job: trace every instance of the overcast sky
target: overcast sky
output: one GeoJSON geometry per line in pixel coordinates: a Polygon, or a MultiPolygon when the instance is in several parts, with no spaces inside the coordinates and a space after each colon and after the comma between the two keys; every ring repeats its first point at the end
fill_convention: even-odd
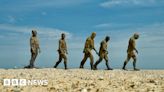
{"type": "MultiPolygon", "coordinates": [[[[95,44],[97,51],[99,48],[99,43],[104,39],[106,35],[109,35],[111,38],[108,51],[109,51],[110,65],[115,68],[121,68],[124,61],[126,57],[126,52],[128,44],[128,39],[136,32],[140,33],[140,37],[137,43],[137,47],[139,52],[138,56],[137,67],[145,69],[164,69],[164,8],[164,0],[0,0],[0,64],[0,68],[5,68],[22,67],[29,64],[30,56],[30,52],[29,41],[31,34],[31,29],[36,29],[38,32],[38,37],[40,41],[40,45],[42,52],[38,57],[35,64],[40,67],[53,67],[58,58],[57,48],[58,44],[58,40],[62,32],[66,33],[66,40],[68,43],[68,49],[69,53],[68,57],[69,61],[68,60],[69,67],[78,67],[83,57],[83,49],[86,38],[93,32],[97,33],[95,40],[95,44]]],[[[102,62],[98,67],[103,69],[107,67],[105,67],[105,62],[102,62]]],[[[99,58],[94,52],[95,62],[99,58]]],[[[85,63],[85,67],[89,67],[89,60],[85,63]]],[[[128,67],[131,68],[132,66],[132,62],[129,62],[128,67]]],[[[61,63],[59,68],[63,68],[63,63],[61,63]]]]}

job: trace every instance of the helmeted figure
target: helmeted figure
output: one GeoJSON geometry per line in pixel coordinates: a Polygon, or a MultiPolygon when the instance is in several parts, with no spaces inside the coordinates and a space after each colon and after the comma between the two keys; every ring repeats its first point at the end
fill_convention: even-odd
{"type": "Polygon", "coordinates": [[[63,58],[64,60],[64,65],[66,70],[67,68],[67,55],[65,54],[68,54],[67,49],[67,45],[65,39],[65,35],[63,32],[61,35],[61,39],[59,41],[59,46],[58,51],[59,55],[59,59],[56,63],[54,67],[55,69],[62,60],[63,58]]]}
{"type": "Polygon", "coordinates": [[[135,52],[134,52],[135,50],[138,55],[138,50],[136,48],[136,41],[139,37],[139,34],[138,33],[134,33],[134,35],[129,39],[129,43],[127,51],[127,57],[122,68],[124,70],[126,70],[126,68],[125,68],[127,63],[128,63],[131,58],[133,58],[133,66],[134,70],[140,70],[136,68],[136,62],[137,58],[135,52]]]}
{"type": "Polygon", "coordinates": [[[39,44],[39,41],[37,37],[37,31],[36,30],[32,30],[32,35],[30,39],[30,43],[31,55],[30,63],[27,67],[26,65],[25,68],[34,68],[34,63],[38,54],[38,51],[40,53],[41,52],[39,44]]]}
{"type": "Polygon", "coordinates": [[[108,42],[110,39],[109,35],[108,37],[107,35],[106,38],[102,41],[101,41],[100,45],[99,54],[99,58],[94,65],[94,69],[97,70],[97,66],[104,58],[106,62],[107,71],[108,70],[112,70],[112,67],[111,69],[108,63],[109,59],[108,61],[108,55],[107,46],[108,42]]]}
{"type": "Polygon", "coordinates": [[[87,38],[85,44],[83,52],[84,53],[84,57],[82,61],[81,60],[80,68],[83,68],[84,64],[89,57],[90,59],[90,64],[92,70],[93,68],[94,59],[91,51],[92,51],[92,48],[98,55],[98,53],[95,48],[94,43],[94,38],[96,37],[96,33],[94,32],[93,32],[90,37],[87,38]]]}

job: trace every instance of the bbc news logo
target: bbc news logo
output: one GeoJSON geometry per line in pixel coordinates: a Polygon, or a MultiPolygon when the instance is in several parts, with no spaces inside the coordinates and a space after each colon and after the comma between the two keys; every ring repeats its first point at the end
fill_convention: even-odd
{"type": "Polygon", "coordinates": [[[4,79],[3,81],[3,85],[6,86],[24,86],[35,85],[39,85],[44,86],[48,85],[48,80],[34,80],[20,79],[4,79]]]}

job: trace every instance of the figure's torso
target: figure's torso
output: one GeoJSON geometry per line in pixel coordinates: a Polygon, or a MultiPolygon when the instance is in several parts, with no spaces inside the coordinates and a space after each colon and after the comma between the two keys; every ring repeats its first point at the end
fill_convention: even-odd
{"type": "Polygon", "coordinates": [[[126,51],[131,52],[135,49],[136,42],[135,44],[135,40],[132,36],[129,40],[128,50],[126,51]]]}
{"type": "Polygon", "coordinates": [[[107,43],[104,39],[100,44],[100,48],[99,52],[103,52],[107,50],[107,43]]]}
{"type": "Polygon", "coordinates": [[[31,39],[30,43],[32,48],[39,48],[39,42],[37,38],[38,37],[31,37],[30,41],[31,39]]]}
{"type": "Polygon", "coordinates": [[[59,50],[61,53],[65,53],[67,48],[66,43],[66,41],[62,39],[60,39],[59,42],[59,50]]]}
{"type": "Polygon", "coordinates": [[[91,51],[94,47],[94,41],[95,40],[91,39],[91,37],[88,37],[85,43],[85,47],[83,48],[89,48],[91,51]]]}

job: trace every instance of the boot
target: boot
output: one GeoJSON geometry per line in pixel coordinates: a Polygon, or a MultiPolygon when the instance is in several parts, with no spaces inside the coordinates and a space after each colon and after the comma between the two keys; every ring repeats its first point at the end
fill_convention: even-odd
{"type": "Polygon", "coordinates": [[[30,65],[26,66],[23,68],[30,68],[30,65]]]}
{"type": "Polygon", "coordinates": [[[95,65],[97,64],[93,65],[94,70],[97,70],[97,65],[95,65]]]}
{"type": "Polygon", "coordinates": [[[98,62],[97,60],[93,67],[95,71],[96,69],[97,71],[97,66],[101,61],[99,58],[98,62]]]}
{"type": "Polygon", "coordinates": [[[34,68],[34,67],[33,63],[31,66],[30,64],[30,68],[34,68]]]}
{"type": "Polygon", "coordinates": [[[113,69],[109,67],[108,63],[106,63],[107,69],[108,70],[113,70],[113,69]]]}
{"type": "Polygon", "coordinates": [[[57,67],[60,62],[56,62],[55,66],[54,67],[54,68],[58,68],[57,67]]]}
{"type": "Polygon", "coordinates": [[[83,66],[82,61],[79,68],[83,68],[83,66]]]}
{"type": "Polygon", "coordinates": [[[67,64],[68,63],[64,62],[65,70],[67,70],[67,64]]]}
{"type": "Polygon", "coordinates": [[[92,71],[94,69],[93,64],[94,63],[90,63],[91,69],[92,71]]]}
{"type": "Polygon", "coordinates": [[[133,63],[134,71],[139,71],[141,69],[137,69],[136,66],[136,62],[134,61],[133,63]]]}
{"type": "Polygon", "coordinates": [[[128,70],[125,68],[127,63],[125,61],[124,64],[122,68],[124,70],[128,70]]]}
{"type": "Polygon", "coordinates": [[[135,68],[134,67],[134,71],[139,71],[141,69],[135,68]]]}

